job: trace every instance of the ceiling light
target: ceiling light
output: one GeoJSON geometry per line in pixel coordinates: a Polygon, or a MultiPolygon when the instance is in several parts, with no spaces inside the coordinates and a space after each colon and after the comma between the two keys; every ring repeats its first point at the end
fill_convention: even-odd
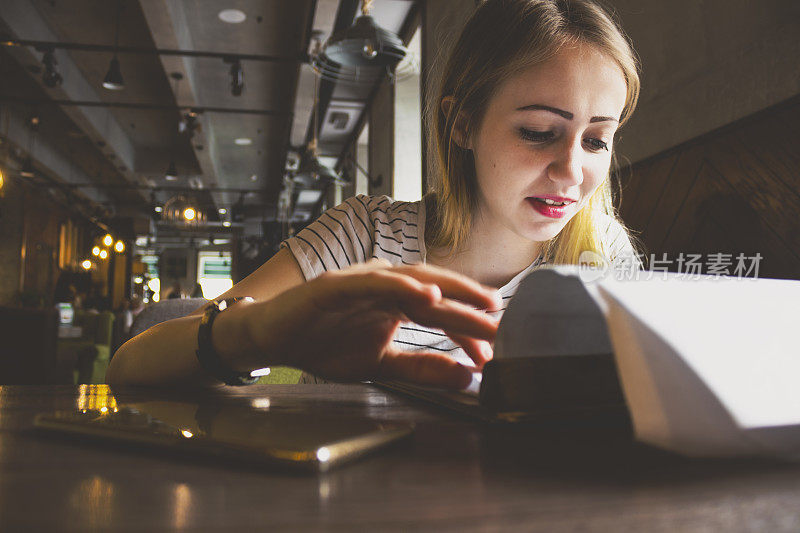
{"type": "Polygon", "coordinates": [[[119,253],[123,253],[125,250],[125,245],[123,241],[120,240],[116,242],[114,247],[115,251],[119,253]]]}
{"type": "Polygon", "coordinates": [[[110,247],[113,243],[113,238],[110,234],[106,234],[103,239],[102,243],[107,247],[110,247]]]}
{"type": "Polygon", "coordinates": [[[81,265],[85,270],[87,270],[91,269],[92,265],[92,263],[91,261],[87,259],[82,262],[81,265]]]}
{"type": "Polygon", "coordinates": [[[119,61],[115,55],[110,62],[109,68],[102,84],[105,89],[112,90],[120,90],[124,89],[124,82],[120,67],[119,61]]]}
{"type": "Polygon", "coordinates": [[[238,138],[234,141],[236,145],[243,146],[247,146],[252,144],[252,139],[248,138],[238,138]]]}
{"type": "Polygon", "coordinates": [[[163,210],[162,206],[155,206],[154,211],[157,213],[161,213],[163,210]]]}
{"type": "Polygon", "coordinates": [[[229,227],[231,226],[231,222],[229,221],[223,221],[222,224],[225,227],[229,227]]]}
{"type": "Polygon", "coordinates": [[[4,185],[4,175],[2,171],[2,169],[0,169],[0,189],[1,191],[4,185]]]}
{"type": "Polygon", "coordinates": [[[227,209],[225,208],[220,208],[218,211],[218,212],[220,215],[224,215],[227,214],[227,209]]]}
{"type": "Polygon", "coordinates": [[[29,156],[24,162],[20,170],[20,174],[22,177],[31,178],[35,177],[35,171],[33,165],[33,159],[29,156]]]}
{"type": "Polygon", "coordinates": [[[174,160],[171,160],[165,173],[165,179],[169,181],[173,181],[177,179],[178,174],[176,166],[174,160]]]}
{"type": "Polygon", "coordinates": [[[100,252],[100,248],[97,246],[96,246],[92,248],[92,252],[91,252],[93,256],[99,256],[100,252]]]}
{"type": "Polygon", "coordinates": [[[62,76],[56,71],[55,66],[57,65],[57,61],[55,58],[53,49],[51,48],[45,50],[42,60],[44,67],[45,67],[42,76],[42,80],[45,86],[49,88],[54,88],[60,85],[63,81],[62,76]]]}
{"type": "Polygon", "coordinates": [[[244,22],[246,19],[246,14],[240,10],[236,9],[226,9],[218,12],[218,17],[221,21],[232,24],[236,24],[244,22]]]}
{"type": "Polygon", "coordinates": [[[198,208],[196,200],[186,195],[180,194],[171,198],[164,204],[162,218],[167,222],[171,222],[180,225],[198,225],[206,222],[206,218],[205,213],[198,208]]]}
{"type": "Polygon", "coordinates": [[[104,250],[100,250],[99,256],[101,259],[105,259],[108,257],[108,253],[107,250],[103,249],[104,250]]]}
{"type": "Polygon", "coordinates": [[[322,190],[316,190],[312,189],[310,190],[301,190],[298,195],[297,201],[297,205],[309,205],[316,204],[322,196],[323,192],[322,190]]]}

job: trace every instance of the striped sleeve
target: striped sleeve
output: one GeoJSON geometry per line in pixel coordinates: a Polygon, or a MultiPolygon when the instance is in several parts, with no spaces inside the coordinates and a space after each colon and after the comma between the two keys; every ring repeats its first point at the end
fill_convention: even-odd
{"type": "Polygon", "coordinates": [[[603,235],[604,244],[614,269],[634,269],[639,270],[643,269],[640,256],[631,241],[629,234],[618,220],[612,216],[605,215],[603,219],[603,223],[605,227],[603,235]]]}
{"type": "Polygon", "coordinates": [[[306,279],[310,280],[329,270],[337,270],[370,259],[373,246],[371,239],[373,225],[363,206],[363,198],[353,197],[338,205],[327,210],[315,221],[310,224],[293,237],[280,244],[289,248],[297,261],[306,279]]]}

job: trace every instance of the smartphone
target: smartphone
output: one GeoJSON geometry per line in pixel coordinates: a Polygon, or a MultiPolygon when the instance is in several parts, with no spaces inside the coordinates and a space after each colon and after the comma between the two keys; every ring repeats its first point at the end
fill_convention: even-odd
{"type": "Polygon", "coordinates": [[[226,405],[216,402],[192,403],[188,402],[154,401],[88,408],[37,414],[34,426],[46,430],[158,447],[244,461],[254,464],[314,472],[323,472],[393,443],[412,434],[414,425],[408,423],[380,422],[357,416],[331,416],[291,410],[270,410],[268,397],[250,400],[250,405],[226,405]]]}

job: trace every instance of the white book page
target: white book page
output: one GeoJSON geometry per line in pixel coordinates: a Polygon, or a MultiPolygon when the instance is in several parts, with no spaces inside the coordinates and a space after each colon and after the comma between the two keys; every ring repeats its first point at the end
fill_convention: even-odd
{"type": "MultiPolygon", "coordinates": [[[[681,358],[683,362],[722,403],[736,423],[745,428],[800,424],[800,323],[800,282],[790,280],[719,278],[706,276],[693,280],[674,275],[665,280],[662,274],[655,274],[652,279],[633,281],[604,280],[599,287],[601,294],[632,315],[655,336],[681,358]]],[[[680,382],[673,386],[680,389],[680,382]]],[[[624,351],[629,347],[619,346],[624,351]]]]}

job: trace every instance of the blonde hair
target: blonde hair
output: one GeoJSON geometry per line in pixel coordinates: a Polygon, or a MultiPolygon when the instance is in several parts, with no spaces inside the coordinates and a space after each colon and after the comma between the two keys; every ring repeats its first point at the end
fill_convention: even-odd
{"type": "MultiPolygon", "coordinates": [[[[428,170],[431,181],[431,224],[427,225],[425,240],[429,248],[454,252],[466,242],[477,205],[477,183],[472,152],[459,146],[453,137],[457,116],[468,137],[479,126],[491,97],[503,82],[521,70],[546,61],[565,47],[589,44],[616,61],[623,73],[627,86],[626,99],[619,124],[627,121],[636,105],[640,87],[637,58],[627,39],[608,13],[592,0],[486,0],[474,12],[464,28],[447,62],[438,88],[427,102],[425,114],[432,167],[428,170]],[[446,115],[441,106],[444,98],[453,98],[446,115]]],[[[582,251],[591,251],[609,257],[600,233],[600,218],[605,214],[619,220],[613,205],[609,173],[586,204],[555,237],[543,243],[542,252],[547,262],[576,264],[582,251]]]]}

